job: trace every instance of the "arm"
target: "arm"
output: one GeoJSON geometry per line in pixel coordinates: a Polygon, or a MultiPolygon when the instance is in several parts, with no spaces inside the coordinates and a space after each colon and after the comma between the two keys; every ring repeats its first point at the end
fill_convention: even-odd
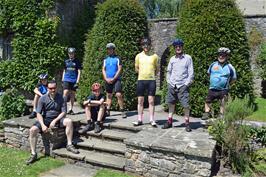
{"type": "Polygon", "coordinates": [[[35,88],[34,91],[34,93],[40,96],[42,96],[42,93],[37,89],[39,88],[35,88]]]}
{"type": "Polygon", "coordinates": [[[49,128],[53,128],[58,121],[66,116],[67,108],[66,101],[65,103],[64,99],[62,99],[61,112],[51,123],[49,127],[49,128]]]}
{"type": "Polygon", "coordinates": [[[235,68],[230,64],[229,68],[230,66],[232,70],[232,76],[230,80],[230,84],[234,84],[232,83],[236,82],[237,77],[235,68]]]}
{"type": "Polygon", "coordinates": [[[76,83],[79,83],[81,72],[80,68],[79,70],[78,68],[78,74],[76,83]]]}
{"type": "Polygon", "coordinates": [[[139,59],[138,54],[135,58],[135,70],[138,74],[139,72],[139,59]]]}
{"type": "Polygon", "coordinates": [[[118,65],[118,70],[115,75],[113,79],[114,80],[116,80],[118,78],[122,71],[122,65],[118,65]]]}
{"type": "Polygon", "coordinates": [[[167,67],[166,79],[168,84],[170,84],[170,79],[172,72],[172,67],[171,58],[170,60],[167,67]]]}
{"type": "Polygon", "coordinates": [[[42,100],[42,97],[41,97],[38,102],[37,109],[36,108],[37,115],[37,119],[41,125],[42,129],[42,130],[45,134],[48,130],[46,126],[43,121],[43,117],[41,113],[42,112],[45,105],[44,104],[42,100]]]}
{"type": "Polygon", "coordinates": [[[63,71],[62,77],[62,81],[63,83],[65,72],[65,68],[63,71]]]}
{"type": "Polygon", "coordinates": [[[186,80],[185,85],[188,86],[193,82],[194,76],[194,72],[192,59],[190,57],[188,64],[188,78],[186,80]]]}
{"type": "Polygon", "coordinates": [[[105,68],[105,59],[103,65],[102,69],[103,79],[107,82],[108,82],[107,79],[105,68]]]}
{"type": "Polygon", "coordinates": [[[157,75],[159,71],[159,59],[158,55],[156,55],[155,66],[155,75],[157,75]]]}

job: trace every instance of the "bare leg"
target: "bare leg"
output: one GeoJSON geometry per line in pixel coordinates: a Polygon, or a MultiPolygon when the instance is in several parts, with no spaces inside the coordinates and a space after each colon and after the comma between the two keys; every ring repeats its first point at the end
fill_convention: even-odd
{"type": "Polygon", "coordinates": [[[75,96],[76,92],[75,91],[71,91],[70,96],[70,109],[68,110],[73,110],[73,108],[75,100],[75,96]]]}
{"type": "Polygon", "coordinates": [[[210,112],[211,108],[211,104],[209,103],[205,103],[205,112],[210,112]]]}
{"type": "Polygon", "coordinates": [[[189,119],[190,109],[188,108],[184,108],[184,113],[185,123],[188,124],[189,124],[189,119]]]}
{"type": "Polygon", "coordinates": [[[38,101],[40,97],[39,95],[35,94],[33,102],[33,112],[36,112],[36,108],[37,108],[38,101]]]}
{"type": "Polygon", "coordinates": [[[143,115],[143,109],[144,97],[143,96],[139,96],[138,99],[138,121],[142,121],[143,115]]]}
{"type": "Polygon", "coordinates": [[[150,121],[154,121],[154,113],[155,109],[154,102],[155,97],[153,96],[148,96],[149,108],[150,121]]]}
{"type": "Polygon", "coordinates": [[[70,145],[72,144],[73,132],[73,124],[71,119],[67,118],[65,118],[63,122],[63,124],[66,128],[65,132],[67,137],[67,144],[70,145]]]}
{"type": "Polygon", "coordinates": [[[85,112],[86,118],[87,120],[91,120],[91,108],[90,104],[87,104],[85,107],[85,112]]]}
{"type": "Polygon", "coordinates": [[[122,110],[124,109],[124,102],[123,98],[122,93],[118,92],[116,94],[117,100],[118,98],[118,103],[121,111],[122,110]]]}
{"type": "Polygon", "coordinates": [[[101,122],[105,111],[105,106],[103,105],[101,105],[98,113],[97,120],[97,121],[101,122]]]}
{"type": "Polygon", "coordinates": [[[224,98],[220,100],[220,112],[223,116],[224,115],[225,109],[225,102],[226,102],[225,98],[224,98]]]}
{"type": "Polygon", "coordinates": [[[112,93],[107,93],[107,101],[106,99],[107,105],[107,109],[110,110],[112,102],[112,93]]]}
{"type": "Polygon", "coordinates": [[[38,127],[34,126],[33,125],[30,129],[29,141],[30,143],[31,152],[32,154],[36,154],[36,149],[37,139],[38,141],[37,135],[40,131],[38,127]]]}
{"type": "Polygon", "coordinates": [[[169,110],[168,117],[171,118],[172,118],[175,110],[175,104],[168,103],[170,104],[168,104],[169,110]]]}

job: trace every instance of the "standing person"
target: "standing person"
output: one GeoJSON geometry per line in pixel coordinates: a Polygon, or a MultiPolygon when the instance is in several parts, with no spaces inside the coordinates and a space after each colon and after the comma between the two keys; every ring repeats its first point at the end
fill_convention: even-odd
{"type": "Polygon", "coordinates": [[[108,43],[106,46],[108,55],[104,60],[102,71],[104,80],[105,80],[106,84],[105,83],[107,95],[107,110],[106,112],[108,117],[110,114],[110,110],[112,101],[113,91],[114,90],[116,97],[117,97],[119,106],[122,114],[122,118],[126,118],[126,114],[124,111],[124,102],[122,94],[121,75],[122,70],[122,66],[120,58],[116,55],[115,50],[116,46],[112,43],[108,43]]]}
{"type": "Polygon", "coordinates": [[[92,94],[88,96],[87,100],[83,102],[83,104],[85,107],[85,111],[87,123],[87,125],[80,130],[79,133],[82,134],[86,133],[86,132],[94,129],[95,133],[99,133],[103,128],[103,122],[106,116],[105,113],[105,109],[106,103],[104,102],[105,98],[105,97],[101,92],[101,85],[98,83],[94,83],[91,88],[92,92],[92,94]]]}
{"type": "Polygon", "coordinates": [[[210,77],[210,84],[205,104],[205,113],[203,113],[203,115],[202,119],[205,120],[211,117],[211,113],[210,112],[211,108],[211,104],[214,100],[218,99],[220,102],[220,112],[218,117],[221,118],[224,116],[225,102],[227,98],[229,90],[229,85],[236,81],[237,78],[235,69],[228,61],[230,53],[230,49],[228,48],[222,47],[218,49],[218,61],[216,61],[212,63],[207,71],[210,77]]]}
{"type": "Polygon", "coordinates": [[[39,100],[36,112],[37,112],[37,120],[34,124],[30,129],[29,142],[30,142],[31,154],[30,158],[25,163],[30,164],[37,160],[36,146],[37,140],[37,135],[39,132],[42,133],[46,133],[51,129],[55,127],[66,127],[65,131],[67,138],[67,144],[66,149],[71,152],[77,154],[80,152],[72,145],[73,129],[73,124],[71,119],[65,117],[67,109],[66,104],[62,95],[56,92],[57,85],[55,81],[52,81],[48,83],[48,93],[42,96],[39,100]]]}
{"type": "Polygon", "coordinates": [[[63,86],[63,90],[64,88],[63,94],[65,101],[67,101],[67,97],[70,96],[70,107],[68,112],[66,113],[69,114],[74,114],[73,109],[74,104],[75,100],[75,95],[77,87],[78,89],[78,84],[80,79],[81,71],[82,68],[80,63],[75,57],[75,53],[76,49],[71,47],[72,48],[68,48],[68,53],[69,59],[65,60],[65,68],[63,72],[63,78],[62,76],[63,86]]]}
{"type": "Polygon", "coordinates": [[[155,75],[157,74],[158,70],[158,56],[155,54],[151,53],[150,49],[151,47],[151,43],[150,39],[146,38],[141,39],[141,44],[143,51],[135,56],[135,69],[138,74],[137,90],[138,102],[138,119],[136,122],[132,122],[134,126],[138,126],[143,124],[143,114],[144,94],[146,90],[148,92],[149,112],[150,120],[150,124],[154,127],[158,126],[157,125],[154,119],[154,112],[155,108],[154,103],[156,90],[156,86],[155,75]]]}
{"type": "Polygon", "coordinates": [[[175,49],[175,56],[171,57],[167,68],[167,75],[168,91],[167,100],[169,108],[168,121],[164,124],[163,129],[170,128],[172,127],[173,121],[173,116],[175,109],[175,105],[178,100],[181,104],[184,110],[184,115],[186,128],[185,128],[187,132],[191,132],[191,129],[189,125],[189,116],[190,112],[189,101],[189,87],[193,80],[194,76],[194,72],[192,59],[190,55],[186,54],[183,53],[183,49],[184,43],[182,39],[176,39],[172,44],[175,49]]]}
{"type": "Polygon", "coordinates": [[[37,77],[39,77],[39,82],[36,86],[34,90],[35,96],[34,95],[33,106],[33,111],[30,115],[29,118],[31,119],[35,118],[37,114],[36,111],[37,106],[39,98],[48,92],[47,88],[47,84],[48,74],[47,74],[43,73],[45,74],[41,74],[37,77]]]}

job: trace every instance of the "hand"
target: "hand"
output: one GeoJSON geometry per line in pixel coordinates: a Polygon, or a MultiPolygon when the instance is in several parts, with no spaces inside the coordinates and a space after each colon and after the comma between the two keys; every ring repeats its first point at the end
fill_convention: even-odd
{"type": "Polygon", "coordinates": [[[42,127],[42,131],[45,133],[49,132],[48,131],[48,127],[44,125],[42,127]]]}
{"type": "Polygon", "coordinates": [[[52,129],[55,127],[56,121],[54,119],[50,124],[49,128],[52,129]]]}
{"type": "Polygon", "coordinates": [[[110,84],[112,83],[112,79],[106,79],[107,83],[110,84]]]}
{"type": "Polygon", "coordinates": [[[73,87],[74,89],[78,89],[78,83],[75,83],[73,87]]]}

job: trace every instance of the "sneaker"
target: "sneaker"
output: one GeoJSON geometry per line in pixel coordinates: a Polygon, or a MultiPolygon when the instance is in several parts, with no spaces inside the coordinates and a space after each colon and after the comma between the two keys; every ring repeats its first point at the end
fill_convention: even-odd
{"type": "Polygon", "coordinates": [[[155,121],[150,121],[151,126],[156,127],[157,127],[157,125],[155,121]]]}
{"type": "Polygon", "coordinates": [[[36,117],[37,115],[37,114],[34,110],[29,116],[30,119],[32,119],[36,117]]]}
{"type": "Polygon", "coordinates": [[[172,123],[168,123],[170,122],[168,121],[163,125],[162,129],[165,129],[172,128],[172,123]]]}
{"type": "Polygon", "coordinates": [[[94,129],[94,123],[88,123],[87,125],[82,128],[82,129],[77,132],[81,134],[85,134],[85,133],[94,129]]]}
{"type": "Polygon", "coordinates": [[[121,112],[122,118],[126,119],[124,118],[127,118],[127,116],[125,112],[123,111],[121,112]]]}
{"type": "Polygon", "coordinates": [[[185,128],[185,129],[187,132],[191,132],[192,131],[190,126],[189,125],[188,123],[185,128]]]}
{"type": "Polygon", "coordinates": [[[201,120],[202,118],[202,120],[206,120],[210,118],[211,118],[211,113],[210,112],[207,112],[203,113],[201,120]]]}
{"type": "Polygon", "coordinates": [[[37,154],[31,154],[30,158],[26,161],[27,166],[28,165],[31,164],[37,160],[37,154]]]}
{"type": "Polygon", "coordinates": [[[67,113],[67,114],[72,115],[76,114],[72,111],[74,110],[69,110],[67,113]]]}
{"type": "Polygon", "coordinates": [[[71,152],[75,154],[79,154],[78,148],[77,150],[74,146],[75,145],[70,144],[72,145],[67,145],[66,147],[67,151],[71,152]]]}
{"type": "Polygon", "coordinates": [[[101,125],[98,121],[97,123],[96,121],[95,126],[94,132],[96,133],[100,133],[102,129],[101,125]]]}
{"type": "Polygon", "coordinates": [[[143,122],[141,121],[135,121],[137,122],[132,122],[134,126],[138,126],[143,125],[143,122]]]}

